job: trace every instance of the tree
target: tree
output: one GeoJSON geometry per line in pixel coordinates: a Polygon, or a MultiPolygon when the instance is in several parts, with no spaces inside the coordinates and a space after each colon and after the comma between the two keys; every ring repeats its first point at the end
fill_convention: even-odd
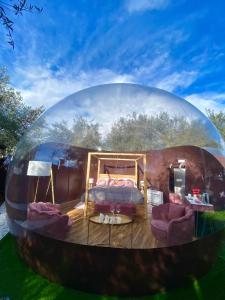
{"type": "Polygon", "coordinates": [[[206,112],[208,116],[212,122],[216,127],[219,131],[225,142],[225,111],[223,111],[215,112],[215,111],[210,109],[206,109],[206,112]]]}
{"type": "Polygon", "coordinates": [[[112,149],[116,151],[137,151],[164,148],[185,145],[190,145],[202,147],[217,146],[208,133],[205,125],[193,120],[191,121],[183,117],[177,116],[170,116],[168,113],[164,112],[157,115],[150,116],[143,114],[138,114],[134,113],[125,117],[121,117],[112,127],[106,139],[105,144],[108,149],[112,149]]]}
{"type": "Polygon", "coordinates": [[[91,149],[95,149],[99,147],[101,147],[101,136],[99,132],[99,125],[100,124],[89,121],[83,117],[79,117],[74,119],[72,130],[73,131],[72,144],[82,147],[91,149]]]}
{"type": "Polygon", "coordinates": [[[0,20],[3,26],[6,30],[7,32],[8,42],[14,49],[14,42],[12,34],[13,32],[14,27],[14,23],[12,20],[12,14],[15,15],[23,15],[24,12],[34,12],[34,11],[38,12],[42,12],[42,8],[40,8],[34,5],[32,5],[26,0],[15,0],[14,2],[7,0],[3,1],[0,1],[0,20]]]}
{"type": "Polygon", "coordinates": [[[204,123],[199,122],[199,120],[189,120],[182,117],[178,117],[174,116],[176,117],[170,118],[169,125],[165,124],[165,131],[161,134],[161,138],[165,147],[172,147],[184,145],[191,145],[201,147],[219,147],[219,146],[210,133],[204,123]]]}
{"type": "Polygon", "coordinates": [[[64,120],[55,123],[51,125],[46,134],[44,138],[47,141],[59,142],[68,144],[84,148],[95,149],[101,146],[101,136],[99,132],[99,125],[96,123],[94,123],[81,116],[73,119],[73,123],[69,126],[67,122],[64,120]]]}
{"type": "Polygon", "coordinates": [[[24,104],[21,95],[17,92],[11,87],[10,88],[9,78],[6,74],[6,70],[0,67],[0,153],[5,154],[12,151],[21,137],[28,128],[37,118],[43,111],[43,107],[36,108],[34,109],[24,104]]]}

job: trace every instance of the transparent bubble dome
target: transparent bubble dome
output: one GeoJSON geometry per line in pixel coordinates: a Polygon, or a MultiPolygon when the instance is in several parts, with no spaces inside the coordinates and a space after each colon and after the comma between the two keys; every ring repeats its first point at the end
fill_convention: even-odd
{"type": "Polygon", "coordinates": [[[82,90],[67,97],[46,111],[27,132],[18,145],[13,161],[9,169],[6,190],[6,196],[10,229],[15,236],[27,230],[36,232],[42,235],[76,244],[117,248],[145,249],[185,244],[212,234],[224,228],[225,190],[225,173],[224,142],[216,128],[205,115],[187,101],[163,90],[132,84],[108,84],[82,90]]]}

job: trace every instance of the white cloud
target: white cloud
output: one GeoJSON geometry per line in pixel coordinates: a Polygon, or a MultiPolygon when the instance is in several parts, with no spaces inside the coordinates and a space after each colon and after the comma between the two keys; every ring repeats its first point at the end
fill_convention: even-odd
{"type": "Polygon", "coordinates": [[[156,83],[155,86],[157,87],[165,90],[171,92],[175,91],[178,88],[186,88],[192,84],[197,78],[198,76],[198,72],[196,71],[184,71],[180,72],[175,72],[170,75],[167,76],[161,80],[156,83]]]}
{"type": "Polygon", "coordinates": [[[185,99],[195,106],[205,114],[206,114],[206,109],[211,109],[218,112],[218,111],[223,110],[225,109],[225,93],[218,93],[212,92],[208,92],[206,93],[192,94],[185,97],[185,99]]]}
{"type": "Polygon", "coordinates": [[[143,80],[145,78],[156,78],[159,73],[159,69],[161,74],[163,71],[168,69],[169,67],[170,69],[170,60],[168,51],[163,53],[161,53],[155,56],[154,59],[149,59],[145,60],[144,64],[134,70],[135,77],[143,80]]]}
{"type": "Polygon", "coordinates": [[[126,7],[129,13],[137,12],[147,10],[158,10],[163,9],[167,7],[169,3],[169,0],[127,0],[126,3],[126,7]]]}
{"type": "Polygon", "coordinates": [[[134,82],[133,76],[128,74],[118,74],[108,69],[102,69],[94,71],[86,72],[82,71],[75,75],[69,75],[64,71],[53,73],[49,68],[35,67],[32,66],[24,70],[17,68],[17,74],[20,75],[20,85],[16,86],[17,90],[19,90],[26,104],[34,107],[44,105],[45,108],[48,108],[53,105],[58,101],[67,96],[75,92],[84,88],[96,85],[110,83],[114,83],[118,82],[122,83],[127,82],[134,82]]]}
{"type": "MultiPolygon", "coordinates": [[[[16,89],[20,91],[25,103],[34,107],[44,105],[45,109],[53,105],[58,101],[75,92],[88,87],[101,84],[114,83],[125,83],[125,82],[145,84],[149,86],[157,87],[173,93],[178,88],[186,88],[195,81],[198,75],[198,71],[189,71],[175,72],[170,75],[167,75],[169,70],[165,70],[165,74],[158,74],[157,68],[167,59],[167,53],[163,56],[159,56],[148,65],[134,70],[134,73],[117,73],[109,69],[104,69],[92,70],[88,72],[80,71],[76,73],[69,73],[68,70],[64,70],[52,71],[47,64],[47,67],[37,66],[31,66],[24,69],[17,67],[16,72],[18,78],[17,82],[16,89]]],[[[196,95],[191,95],[190,100],[196,95]]]]}

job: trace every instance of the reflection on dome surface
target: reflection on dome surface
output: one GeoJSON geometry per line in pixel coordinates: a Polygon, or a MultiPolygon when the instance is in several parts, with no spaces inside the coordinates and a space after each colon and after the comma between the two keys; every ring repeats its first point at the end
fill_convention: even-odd
{"type": "Polygon", "coordinates": [[[185,100],[158,89],[128,84],[112,84],[90,88],[71,95],[52,107],[45,113],[39,119],[29,132],[17,152],[27,153],[28,149],[46,142],[59,142],[87,149],[97,150],[102,149],[109,151],[143,151],[166,148],[176,146],[189,145],[212,148],[220,150],[223,149],[223,141],[215,128],[206,116],[185,100]]]}
{"type": "Polygon", "coordinates": [[[225,202],[224,142],[216,129],[206,116],[186,101],[162,90],[130,84],[110,84],[91,88],[75,93],[59,102],[42,115],[26,134],[19,144],[12,164],[9,171],[6,192],[10,224],[12,233],[17,234],[19,226],[25,230],[31,230],[43,235],[77,244],[94,245],[123,248],[153,248],[184,244],[211,234],[223,228],[224,224],[223,218],[225,202]]]}

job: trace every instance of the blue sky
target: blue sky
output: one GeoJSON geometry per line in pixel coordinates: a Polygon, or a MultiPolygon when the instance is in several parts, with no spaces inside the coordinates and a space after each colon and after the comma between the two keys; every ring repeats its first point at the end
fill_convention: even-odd
{"type": "MultiPolygon", "coordinates": [[[[206,107],[218,110],[223,109],[225,101],[225,0],[214,1],[208,0],[203,1],[197,0],[85,0],[68,1],[56,0],[52,1],[36,1],[35,3],[43,8],[42,14],[26,14],[22,17],[16,17],[14,33],[15,47],[13,51],[5,42],[1,46],[0,65],[7,66],[12,85],[21,92],[25,102],[33,106],[43,105],[47,108],[66,96],[80,89],[102,83],[117,82],[133,82],[162,88],[186,99],[203,111],[206,107]]],[[[0,33],[4,40],[4,33],[1,28],[0,33]]]]}

